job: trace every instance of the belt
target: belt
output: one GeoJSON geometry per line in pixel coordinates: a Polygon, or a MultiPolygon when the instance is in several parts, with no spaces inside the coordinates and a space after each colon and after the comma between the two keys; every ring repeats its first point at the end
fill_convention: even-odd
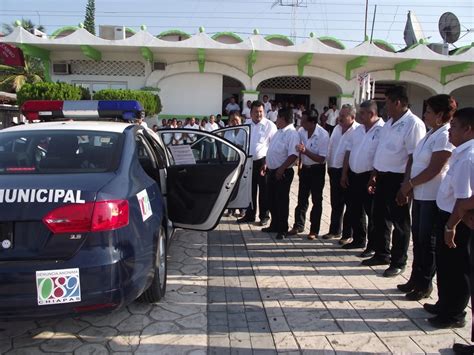
{"type": "Polygon", "coordinates": [[[377,171],[377,176],[383,176],[398,175],[404,175],[404,173],[387,172],[385,172],[377,171]]]}
{"type": "Polygon", "coordinates": [[[315,163],[317,164],[307,165],[302,165],[302,169],[308,169],[316,167],[323,167],[325,166],[324,162],[323,164],[319,164],[315,163]]]}

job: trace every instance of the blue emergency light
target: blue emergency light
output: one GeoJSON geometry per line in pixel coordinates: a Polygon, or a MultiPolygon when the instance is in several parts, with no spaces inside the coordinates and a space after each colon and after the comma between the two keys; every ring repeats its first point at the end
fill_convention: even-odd
{"type": "Polygon", "coordinates": [[[132,121],[141,116],[143,109],[140,103],[135,100],[112,100],[108,101],[96,100],[66,101],[52,100],[31,100],[25,102],[21,108],[21,112],[30,121],[45,121],[69,119],[82,120],[101,120],[120,119],[126,121],[132,121]]]}

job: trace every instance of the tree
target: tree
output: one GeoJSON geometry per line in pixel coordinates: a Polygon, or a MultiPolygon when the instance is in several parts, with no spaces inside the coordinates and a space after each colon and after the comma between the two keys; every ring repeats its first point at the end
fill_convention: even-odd
{"type": "Polygon", "coordinates": [[[29,83],[37,83],[43,81],[43,69],[40,61],[35,58],[25,57],[25,67],[12,67],[5,65],[0,65],[0,71],[4,73],[2,76],[0,83],[0,89],[4,91],[11,92],[18,92],[22,88],[24,84],[29,83]]]}
{"type": "Polygon", "coordinates": [[[88,0],[86,8],[84,27],[90,33],[95,35],[95,0],[88,0]]]}
{"type": "Polygon", "coordinates": [[[3,23],[2,26],[5,35],[7,35],[13,32],[14,28],[19,26],[32,33],[34,29],[44,32],[46,31],[45,27],[41,25],[36,26],[31,20],[22,18],[21,20],[18,20],[11,24],[3,23]]]}

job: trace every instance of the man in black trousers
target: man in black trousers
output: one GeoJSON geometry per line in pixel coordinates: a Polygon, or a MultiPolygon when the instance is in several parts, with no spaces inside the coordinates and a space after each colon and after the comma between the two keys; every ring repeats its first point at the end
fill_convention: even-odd
{"type": "Polygon", "coordinates": [[[297,158],[298,154],[296,148],[299,142],[299,135],[293,125],[293,116],[291,110],[287,109],[283,109],[278,112],[278,117],[276,123],[278,130],[273,137],[268,150],[266,158],[266,164],[262,169],[262,174],[268,174],[269,180],[269,203],[271,215],[271,222],[269,227],[261,229],[264,232],[277,232],[276,239],[284,239],[287,235],[288,230],[289,200],[290,189],[294,174],[293,166],[297,158]]]}
{"type": "Polygon", "coordinates": [[[298,131],[300,140],[296,150],[300,153],[301,167],[299,174],[298,203],[295,212],[295,219],[293,227],[288,233],[288,235],[295,235],[303,232],[305,223],[308,206],[308,199],[311,194],[312,206],[310,216],[310,232],[307,237],[310,241],[316,239],[320,233],[320,228],[322,209],[323,190],[325,182],[326,165],[325,165],[329,141],[329,133],[323,128],[317,124],[318,120],[317,112],[311,111],[305,111],[302,115],[302,128],[298,131]]]}
{"type": "Polygon", "coordinates": [[[426,129],[422,120],[412,113],[408,106],[408,98],[405,87],[396,86],[386,90],[386,108],[389,119],[381,129],[379,141],[374,160],[374,168],[368,184],[368,193],[375,193],[374,202],[374,221],[376,241],[375,246],[375,254],[372,258],[362,261],[362,265],[368,266],[381,265],[391,265],[384,272],[383,277],[393,277],[405,271],[410,235],[410,217],[408,199],[403,200],[397,199],[397,193],[405,179],[409,180],[413,153],[416,146],[426,133],[426,129]],[[390,250],[390,229],[393,225],[392,247],[390,250]]]}
{"type": "Polygon", "coordinates": [[[259,216],[260,220],[259,225],[264,226],[268,223],[269,219],[268,190],[268,186],[267,176],[261,173],[262,169],[265,165],[265,159],[271,139],[276,132],[277,128],[274,123],[269,120],[265,117],[264,104],[258,100],[251,103],[251,119],[245,121],[245,124],[251,125],[250,144],[250,153],[253,158],[252,183],[252,200],[251,204],[247,209],[245,215],[241,218],[237,220],[237,223],[244,223],[255,222],[257,206],[257,191],[258,193],[258,198],[259,216]]]}

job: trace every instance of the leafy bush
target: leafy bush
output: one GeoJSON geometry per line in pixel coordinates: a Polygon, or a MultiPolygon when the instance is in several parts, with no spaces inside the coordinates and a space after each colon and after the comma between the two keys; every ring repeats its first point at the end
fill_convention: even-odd
{"type": "Polygon", "coordinates": [[[105,89],[99,91],[94,94],[94,100],[136,100],[140,102],[143,107],[145,111],[147,116],[151,116],[159,113],[162,109],[161,101],[158,94],[154,93],[150,91],[134,90],[129,90],[105,89]]]}
{"type": "Polygon", "coordinates": [[[88,90],[81,87],[66,83],[61,83],[40,82],[36,83],[25,83],[17,94],[17,101],[18,105],[22,105],[26,100],[80,100],[85,98],[89,95],[88,90]]]}

